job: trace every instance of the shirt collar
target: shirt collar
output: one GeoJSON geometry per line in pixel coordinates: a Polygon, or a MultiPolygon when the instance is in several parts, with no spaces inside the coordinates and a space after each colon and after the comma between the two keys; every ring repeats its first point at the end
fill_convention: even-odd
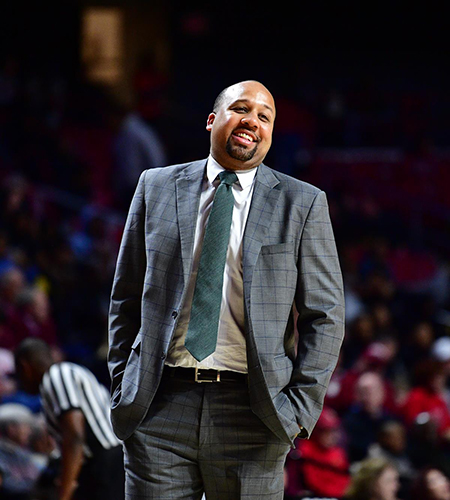
{"type": "MultiPolygon", "coordinates": [[[[238,178],[239,183],[242,189],[243,190],[251,186],[254,180],[258,167],[255,167],[249,170],[238,171],[234,171],[238,178]]],[[[210,155],[207,162],[206,174],[209,181],[211,185],[217,177],[219,173],[225,169],[210,155]]]]}

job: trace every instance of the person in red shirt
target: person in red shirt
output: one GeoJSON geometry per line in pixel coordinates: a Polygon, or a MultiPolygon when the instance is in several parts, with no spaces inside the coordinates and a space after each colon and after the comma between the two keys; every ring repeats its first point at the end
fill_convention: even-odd
{"type": "Polygon", "coordinates": [[[309,440],[298,440],[295,449],[289,453],[286,464],[286,498],[295,498],[301,495],[305,495],[338,498],[342,497],[349,484],[350,479],[348,458],[345,450],[339,443],[341,435],[341,424],[336,412],[328,407],[324,409],[309,440]]]}
{"type": "Polygon", "coordinates": [[[402,408],[402,415],[406,424],[411,427],[421,419],[431,420],[440,438],[448,442],[450,441],[450,412],[445,400],[444,393],[446,381],[446,375],[443,365],[436,360],[430,359],[423,362],[417,367],[416,374],[416,384],[409,392],[402,408]]]}

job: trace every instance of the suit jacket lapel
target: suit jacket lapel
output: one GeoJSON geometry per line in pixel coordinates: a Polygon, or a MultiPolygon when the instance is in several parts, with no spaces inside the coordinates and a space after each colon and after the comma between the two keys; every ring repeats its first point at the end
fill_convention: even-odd
{"type": "Polygon", "coordinates": [[[243,268],[244,296],[247,304],[250,298],[250,289],[253,269],[271,222],[280,193],[280,190],[275,187],[280,183],[271,170],[262,163],[258,168],[252,200],[243,240],[243,268]]]}
{"type": "Polygon", "coordinates": [[[195,232],[203,177],[207,160],[202,160],[194,162],[182,170],[180,176],[176,181],[177,212],[179,227],[184,279],[186,283],[191,270],[195,232]]]}

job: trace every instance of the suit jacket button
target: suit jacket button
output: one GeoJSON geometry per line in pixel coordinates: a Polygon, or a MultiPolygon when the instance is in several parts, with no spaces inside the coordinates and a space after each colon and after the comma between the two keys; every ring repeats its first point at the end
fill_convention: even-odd
{"type": "Polygon", "coordinates": [[[161,359],[164,360],[166,359],[166,354],[163,352],[161,356],[161,359]]]}
{"type": "Polygon", "coordinates": [[[172,313],[173,320],[174,319],[176,319],[178,315],[178,313],[175,309],[172,313]]]}

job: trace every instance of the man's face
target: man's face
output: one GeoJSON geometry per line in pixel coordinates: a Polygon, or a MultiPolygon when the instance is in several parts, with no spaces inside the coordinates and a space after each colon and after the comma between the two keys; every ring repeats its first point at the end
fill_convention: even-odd
{"type": "Polygon", "coordinates": [[[211,154],[218,163],[226,169],[235,170],[246,170],[258,166],[264,159],[272,143],[272,135],[275,116],[275,106],[273,97],[265,87],[259,83],[250,81],[237,84],[229,88],[219,108],[208,116],[207,130],[211,132],[211,154]]]}
{"type": "Polygon", "coordinates": [[[36,372],[30,363],[24,360],[19,361],[21,362],[16,363],[16,376],[25,391],[30,394],[39,394],[39,389],[40,381],[38,377],[36,372]]]}

